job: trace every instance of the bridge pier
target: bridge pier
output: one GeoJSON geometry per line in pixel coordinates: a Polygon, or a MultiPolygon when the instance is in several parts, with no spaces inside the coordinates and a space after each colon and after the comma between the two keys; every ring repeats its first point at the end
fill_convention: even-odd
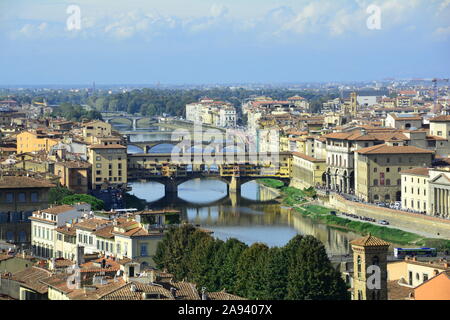
{"type": "Polygon", "coordinates": [[[228,186],[229,193],[240,193],[241,182],[239,177],[233,176],[231,179],[231,181],[228,186]]]}
{"type": "Polygon", "coordinates": [[[137,118],[133,118],[132,121],[132,126],[133,130],[136,130],[137,128],[137,118]]]}
{"type": "Polygon", "coordinates": [[[165,194],[167,195],[176,196],[178,192],[178,185],[174,179],[171,179],[164,183],[165,189],[165,194]]]}

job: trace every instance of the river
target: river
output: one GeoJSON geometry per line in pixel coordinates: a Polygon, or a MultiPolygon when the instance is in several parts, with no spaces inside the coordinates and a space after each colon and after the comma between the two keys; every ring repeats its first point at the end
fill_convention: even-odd
{"type": "MultiPolygon", "coordinates": [[[[253,181],[242,185],[240,195],[228,195],[226,183],[217,180],[201,179],[195,179],[181,184],[178,188],[178,199],[172,199],[164,198],[164,185],[154,182],[129,182],[132,189],[130,193],[149,202],[149,208],[154,209],[172,207],[181,210],[182,220],[187,221],[213,231],[213,235],[220,239],[236,238],[250,245],[256,242],[261,242],[271,246],[283,246],[297,234],[312,235],[319,239],[324,245],[329,255],[341,255],[350,253],[350,241],[361,236],[351,232],[345,232],[314,221],[282,206],[273,200],[276,196],[271,190],[253,181]]],[[[156,140],[165,138],[143,133],[131,137],[131,142],[156,140]]],[[[173,147],[172,145],[158,145],[151,149],[151,153],[170,153],[173,147]]],[[[135,146],[128,146],[129,153],[139,153],[143,151],[135,146]]]]}

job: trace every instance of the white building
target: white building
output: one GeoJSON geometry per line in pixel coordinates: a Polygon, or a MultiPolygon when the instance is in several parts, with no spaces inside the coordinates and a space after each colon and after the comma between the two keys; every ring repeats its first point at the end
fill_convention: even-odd
{"type": "Polygon", "coordinates": [[[210,99],[203,99],[199,101],[201,102],[188,104],[186,106],[186,120],[211,125],[223,127],[235,127],[237,119],[236,113],[236,109],[230,104],[222,101],[218,101],[210,99]]]}
{"type": "Polygon", "coordinates": [[[43,210],[35,211],[30,218],[31,222],[31,242],[33,250],[33,254],[38,257],[49,258],[55,257],[55,250],[54,246],[56,234],[55,229],[63,226],[68,222],[80,218],[91,210],[91,205],[84,203],[71,206],[72,205],[63,205],[43,210]]]}

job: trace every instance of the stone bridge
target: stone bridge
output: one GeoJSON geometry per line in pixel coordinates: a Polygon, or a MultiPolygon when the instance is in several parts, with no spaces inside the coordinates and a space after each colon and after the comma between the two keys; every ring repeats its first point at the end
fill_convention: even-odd
{"type": "MultiPolygon", "coordinates": [[[[184,141],[180,139],[181,140],[166,140],[150,141],[128,142],[128,145],[134,146],[138,147],[143,150],[143,153],[148,154],[153,147],[160,145],[169,144],[175,146],[179,145],[184,141]]],[[[222,142],[212,143],[209,141],[201,141],[201,143],[192,144],[188,143],[183,144],[181,149],[183,153],[187,152],[193,148],[205,149],[207,146],[213,149],[212,151],[219,153],[223,151],[228,146],[222,142]]],[[[240,152],[249,150],[239,150],[240,152]]],[[[232,146],[239,148],[239,146],[232,146]]]]}
{"type": "Polygon", "coordinates": [[[144,116],[139,116],[124,114],[116,114],[118,115],[106,116],[102,116],[104,121],[107,123],[109,123],[113,120],[118,119],[125,119],[129,121],[132,126],[133,130],[137,129],[137,125],[138,121],[145,119],[153,120],[151,119],[153,118],[144,116]]]}
{"type": "Polygon", "coordinates": [[[129,181],[140,180],[153,181],[164,185],[165,189],[165,194],[172,194],[177,195],[178,191],[178,186],[188,181],[195,179],[212,179],[221,181],[227,184],[227,189],[228,193],[233,193],[240,194],[241,185],[254,180],[269,178],[279,180],[286,184],[290,183],[290,178],[286,177],[281,177],[277,175],[264,175],[224,176],[217,172],[212,173],[207,171],[199,172],[189,172],[185,175],[181,176],[171,176],[155,175],[154,173],[139,169],[128,169],[128,177],[129,181]]]}

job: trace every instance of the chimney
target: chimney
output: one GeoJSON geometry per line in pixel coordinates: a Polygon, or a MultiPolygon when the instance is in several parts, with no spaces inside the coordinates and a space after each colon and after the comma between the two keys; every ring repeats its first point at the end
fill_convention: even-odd
{"type": "Polygon", "coordinates": [[[202,291],[201,300],[208,300],[208,296],[206,292],[206,288],[204,286],[201,291],[202,291]]]}

